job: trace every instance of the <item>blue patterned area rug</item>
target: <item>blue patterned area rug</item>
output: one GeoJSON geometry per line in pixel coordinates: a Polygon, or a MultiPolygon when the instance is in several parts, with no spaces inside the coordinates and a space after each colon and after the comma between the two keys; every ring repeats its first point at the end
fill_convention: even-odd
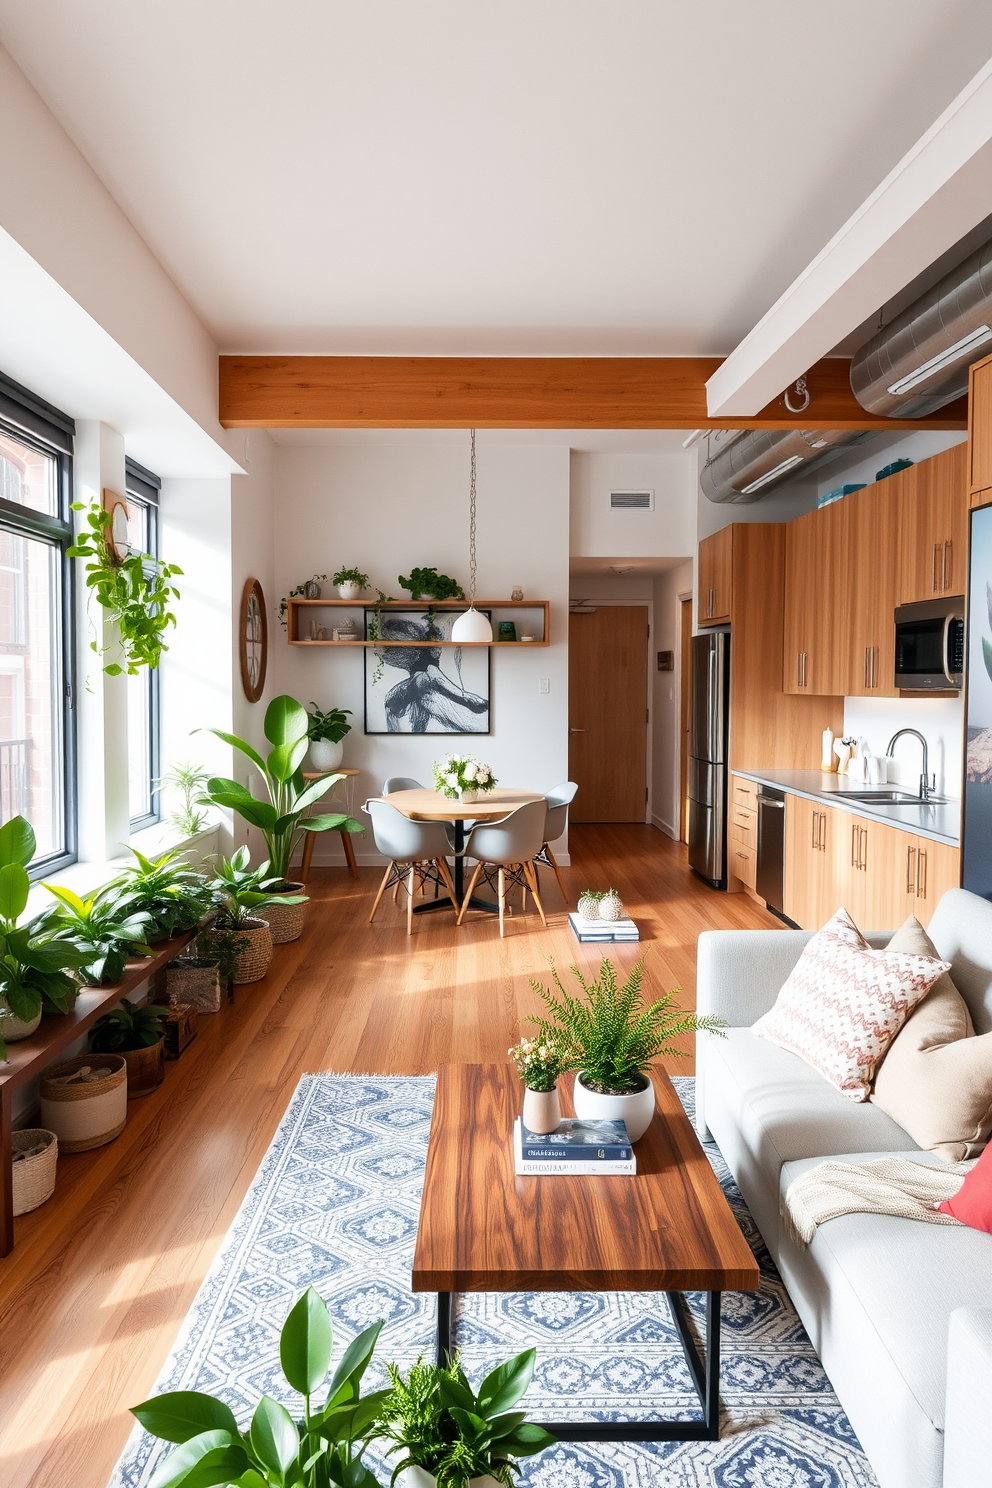
{"type": "MultiPolygon", "coordinates": [[[[312,1283],[329,1304],[339,1346],[378,1317],[386,1318],[379,1352],[404,1367],[434,1346],[435,1298],[408,1289],[434,1086],[433,1078],[313,1075],[303,1077],[226,1241],[200,1291],[155,1391],[197,1388],[222,1395],[245,1423],[261,1393],[270,1392],[298,1411],[279,1370],[278,1339],[283,1320],[299,1294],[312,1283]]],[[[560,1444],[526,1463],[521,1481],[529,1488],[876,1488],[876,1481],[717,1148],[706,1152],[762,1269],[760,1292],[724,1295],[721,1397],[724,1423],[720,1443],[560,1444]]],[[[525,1403],[535,1418],[693,1416],[699,1411],[665,1298],[650,1294],[478,1294],[459,1300],[456,1337],[466,1369],[475,1378],[506,1356],[536,1344],[538,1371],[525,1403]]],[[[164,1448],[136,1427],[112,1478],[111,1488],[144,1488],[164,1448]]],[[[676,1078],[680,1098],[692,1115],[693,1080],[676,1078]]]]}

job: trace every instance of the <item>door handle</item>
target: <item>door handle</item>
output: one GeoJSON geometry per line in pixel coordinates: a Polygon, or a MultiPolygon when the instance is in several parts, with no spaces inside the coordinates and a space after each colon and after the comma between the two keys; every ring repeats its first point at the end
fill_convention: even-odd
{"type": "Polygon", "coordinates": [[[932,592],[935,594],[940,592],[938,580],[938,563],[941,557],[942,551],[942,544],[937,543],[933,546],[932,569],[932,592]]]}
{"type": "Polygon", "coordinates": [[[915,863],[916,849],[911,846],[907,848],[906,881],[906,893],[911,895],[914,891],[914,886],[916,879],[915,863]]]}
{"type": "Polygon", "coordinates": [[[921,848],[917,854],[916,885],[916,896],[923,899],[927,898],[927,851],[921,848]]]}
{"type": "Polygon", "coordinates": [[[571,727],[569,730],[570,733],[576,733],[585,732],[584,728],[575,727],[571,727]]]}

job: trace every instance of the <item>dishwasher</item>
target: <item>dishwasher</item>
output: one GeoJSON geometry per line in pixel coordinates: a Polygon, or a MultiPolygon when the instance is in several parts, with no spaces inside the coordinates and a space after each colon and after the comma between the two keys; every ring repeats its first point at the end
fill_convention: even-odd
{"type": "Polygon", "coordinates": [[[757,839],[756,892],[776,914],[783,915],[784,885],[785,793],[767,785],[759,785],[757,796],[757,839]]]}

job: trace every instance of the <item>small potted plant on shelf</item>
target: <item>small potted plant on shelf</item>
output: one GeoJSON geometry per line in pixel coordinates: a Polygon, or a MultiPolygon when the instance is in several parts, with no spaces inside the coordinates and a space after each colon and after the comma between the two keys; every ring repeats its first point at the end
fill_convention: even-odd
{"type": "Polygon", "coordinates": [[[473,757],[453,754],[431,764],[436,789],[447,799],[457,799],[471,803],[496,786],[497,780],[490,766],[482,763],[473,757]]]}
{"type": "Polygon", "coordinates": [[[125,998],[94,1024],[90,1045],[95,1053],[123,1055],[127,1068],[127,1089],[128,1099],[147,1095],[161,1084],[164,1078],[163,1037],[163,1021],[166,1015],[163,1009],[152,1005],[139,1006],[125,998]]]}
{"type": "Polygon", "coordinates": [[[382,1326],[381,1321],[361,1332],[347,1348],[330,1381],[325,1405],[314,1398],[324,1385],[332,1357],[332,1328],[326,1305],[311,1287],[292,1308],[281,1333],[279,1357],[288,1385],[304,1398],[301,1421],[268,1394],[261,1398],[247,1430],[242,1432],[227,1402],[202,1392],[184,1391],[162,1394],[132,1408],[132,1413],[151,1435],[178,1445],[170,1457],[155,1470],[156,1488],[176,1488],[195,1483],[198,1488],[219,1488],[223,1485],[242,1484],[249,1488],[330,1488],[333,1484],[355,1488],[379,1488],[378,1481],[362,1460],[387,1390],[361,1397],[361,1384],[382,1326]]]}
{"type": "Polygon", "coordinates": [[[207,876],[191,867],[177,848],[151,859],[131,848],[135,862],[122,870],[107,886],[107,890],[118,889],[131,911],[145,912],[152,925],[147,935],[149,943],[167,939],[195,928],[212,909],[213,900],[207,876]]]}
{"type": "Polygon", "coordinates": [[[535,1454],[554,1444],[555,1439],[540,1427],[526,1421],[524,1413],[513,1409],[528,1388],[534,1372],[535,1350],[530,1348],[493,1370],[474,1392],[456,1358],[440,1365],[417,1360],[405,1380],[394,1365],[387,1365],[392,1387],[382,1406],[378,1435],[391,1443],[386,1454],[401,1456],[392,1476],[406,1488],[487,1488],[512,1484],[519,1469],[519,1460],[535,1454]]]}
{"type": "Polygon", "coordinates": [[[662,1056],[685,1056],[672,1041],[680,1035],[700,1031],[721,1034],[726,1025],[720,1018],[679,1009],[674,1000],[678,989],[646,1006],[642,995],[643,961],[636,963],[626,981],[619,984],[617,968],[604,956],[598,977],[588,982],[576,967],[571,968],[581,992],[573,995],[563,984],[553,965],[553,989],[532,978],[531,985],[548,1010],[549,1018],[532,1017],[524,1020],[538,1024],[538,1039],[557,1043],[566,1050],[570,1067],[578,1070],[573,1096],[577,1118],[585,1120],[624,1120],[631,1143],[638,1141],[650,1124],[655,1110],[655,1094],[649,1071],[652,1062],[662,1056]]]}
{"type": "Polygon", "coordinates": [[[333,576],[332,581],[337,587],[339,596],[342,600],[351,601],[358,600],[364,592],[368,590],[370,583],[369,576],[354,567],[344,567],[337,570],[333,576]]]}
{"type": "Polygon", "coordinates": [[[321,596],[321,582],[327,579],[327,574],[314,574],[310,579],[298,585],[290,591],[289,596],[281,599],[278,609],[279,621],[283,628],[287,629],[288,599],[299,597],[318,600],[321,596]]]}
{"type": "Polygon", "coordinates": [[[523,1123],[531,1132],[544,1135],[555,1131],[561,1120],[558,1087],[559,1076],[572,1066],[567,1054],[560,1044],[549,1038],[525,1038],[508,1052],[524,1084],[523,1123]]]}
{"type": "Polygon", "coordinates": [[[335,708],[322,712],[314,701],[308,707],[309,716],[308,731],[310,760],[315,771],[334,771],[341,765],[343,756],[343,739],[351,729],[348,719],[351,715],[351,710],[335,708]]]}
{"type": "Polygon", "coordinates": [[[462,587],[454,580],[447,575],[441,574],[433,567],[412,569],[408,577],[399,576],[398,581],[399,585],[410,592],[412,600],[441,602],[450,599],[464,600],[465,596],[462,587]]]}

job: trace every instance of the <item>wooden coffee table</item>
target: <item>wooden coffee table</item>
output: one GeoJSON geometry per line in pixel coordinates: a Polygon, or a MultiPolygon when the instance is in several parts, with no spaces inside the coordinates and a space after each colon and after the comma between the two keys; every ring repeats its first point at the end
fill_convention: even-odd
{"type": "MultiPolygon", "coordinates": [[[[666,1293],[702,1410],[701,1420],[541,1423],[559,1439],[593,1441],[717,1440],[719,1436],[719,1365],[721,1292],[758,1289],[759,1270],[667,1074],[654,1071],[658,1108],[652,1125],[636,1147],[636,1177],[516,1177],[511,1128],[521,1108],[521,1084],[511,1065],[443,1065],[438,1074],[412,1278],[413,1291],[438,1293],[438,1360],[451,1352],[451,1296],[461,1291],[653,1291],[666,1293]],[[701,1351],[683,1294],[687,1291],[706,1292],[705,1347],[701,1351]]],[[[570,1082],[565,1083],[564,1114],[570,1114],[570,1082]]]]}

